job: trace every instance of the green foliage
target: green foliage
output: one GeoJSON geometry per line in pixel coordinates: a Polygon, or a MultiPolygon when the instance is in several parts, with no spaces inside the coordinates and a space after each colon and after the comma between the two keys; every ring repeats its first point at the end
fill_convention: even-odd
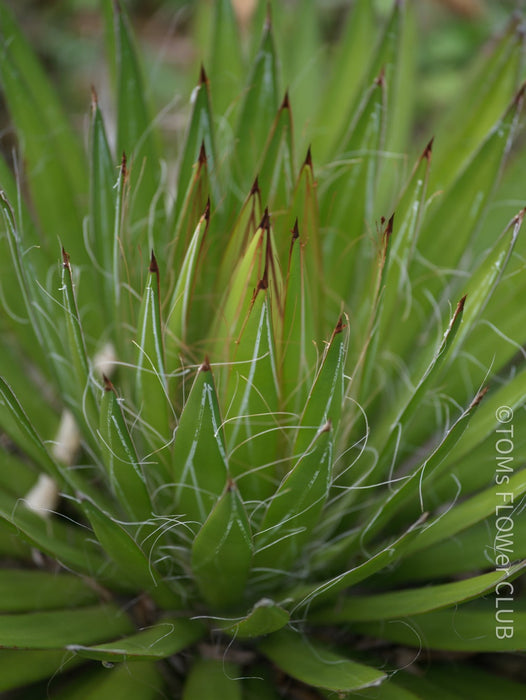
{"type": "Polygon", "coordinates": [[[0,345],[0,690],[21,697],[245,698],[314,697],[454,698],[470,694],[487,697],[504,682],[514,698],[525,692],[519,677],[504,681],[480,663],[497,664],[526,647],[524,609],[520,602],[526,535],[520,504],[526,492],[526,439],[519,429],[526,398],[523,207],[508,190],[507,162],[523,178],[525,170],[518,134],[524,89],[520,87],[524,35],[515,19],[481,59],[453,112],[411,141],[415,36],[413,3],[397,1],[380,27],[370,2],[354,2],[332,53],[322,50],[316,2],[303,0],[291,15],[285,3],[259,3],[249,32],[228,0],[198,3],[194,26],[203,58],[179,155],[175,191],[147,91],[148,82],[124,6],[103,2],[116,109],[114,124],[93,95],[86,155],[28,41],[0,4],[0,81],[16,135],[22,172],[1,159],[0,345]],[[442,664],[446,652],[465,652],[447,665],[442,664]]]}

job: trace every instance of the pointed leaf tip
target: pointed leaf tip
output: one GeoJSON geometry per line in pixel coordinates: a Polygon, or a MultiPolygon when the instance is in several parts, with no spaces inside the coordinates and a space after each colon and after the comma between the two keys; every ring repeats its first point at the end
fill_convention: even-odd
{"type": "Polygon", "coordinates": [[[207,75],[203,64],[201,63],[200,69],[199,84],[199,85],[203,85],[207,83],[208,81],[207,75]]]}
{"type": "Polygon", "coordinates": [[[432,153],[432,149],[434,141],[434,137],[433,135],[428,143],[425,148],[422,155],[422,159],[426,159],[426,160],[430,161],[432,153]]]}
{"type": "Polygon", "coordinates": [[[153,250],[151,252],[151,257],[149,269],[149,272],[153,274],[157,274],[159,273],[159,269],[157,261],[153,250]]]}
{"type": "Polygon", "coordinates": [[[204,360],[199,369],[200,372],[209,372],[211,371],[211,367],[208,355],[205,355],[205,356],[204,360]]]}
{"type": "Polygon", "coordinates": [[[70,257],[63,246],[62,247],[62,248],[63,267],[69,270],[70,266],[70,257]]]}
{"type": "Polygon", "coordinates": [[[105,373],[102,374],[104,385],[104,390],[107,392],[111,391],[115,391],[114,387],[112,383],[105,373]]]}
{"type": "Polygon", "coordinates": [[[310,167],[312,170],[313,166],[312,155],[311,149],[311,145],[309,145],[304,163],[304,165],[310,167]]]}
{"type": "Polygon", "coordinates": [[[258,228],[268,231],[270,230],[270,217],[268,209],[268,207],[266,207],[261,221],[258,228]]]}
{"type": "Polygon", "coordinates": [[[481,401],[482,401],[489,389],[488,385],[478,392],[478,393],[472,402],[470,406],[470,409],[474,408],[479,405],[481,401]]]}
{"type": "Polygon", "coordinates": [[[260,193],[259,183],[258,178],[258,176],[256,176],[253,184],[249,194],[252,195],[254,195],[260,193]]]}
{"type": "Polygon", "coordinates": [[[282,103],[280,107],[280,110],[290,109],[290,102],[288,89],[287,89],[284,96],[282,103]]]}
{"type": "Polygon", "coordinates": [[[198,162],[201,166],[202,165],[206,164],[207,160],[207,158],[204,140],[201,143],[201,145],[198,158],[198,162]]]}
{"type": "Polygon", "coordinates": [[[298,219],[296,218],[292,231],[291,230],[292,236],[292,240],[293,242],[297,239],[299,238],[299,234],[298,219]]]}
{"type": "Polygon", "coordinates": [[[210,209],[211,207],[210,198],[208,197],[203,216],[207,223],[210,219],[210,209]]]}

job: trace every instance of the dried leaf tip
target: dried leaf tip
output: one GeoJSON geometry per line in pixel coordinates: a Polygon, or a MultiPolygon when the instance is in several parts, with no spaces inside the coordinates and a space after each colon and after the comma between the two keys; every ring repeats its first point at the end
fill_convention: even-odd
{"type": "Polygon", "coordinates": [[[122,179],[124,183],[126,182],[128,177],[127,162],[127,157],[125,152],[123,150],[122,154],[121,165],[121,173],[122,179]]]}
{"type": "Polygon", "coordinates": [[[341,333],[346,327],[348,325],[344,323],[344,319],[342,314],[337,323],[333,333],[333,339],[337,334],[341,333]]]}
{"type": "Polygon", "coordinates": [[[313,163],[312,158],[311,145],[309,145],[305,159],[304,163],[304,167],[308,167],[313,170],[313,163]]]}
{"type": "Polygon", "coordinates": [[[95,112],[97,108],[98,104],[98,97],[97,93],[93,84],[91,86],[91,106],[92,112],[95,112]]]}
{"type": "Polygon", "coordinates": [[[268,231],[270,230],[270,218],[269,214],[268,207],[266,207],[261,221],[258,228],[268,231]]]}
{"type": "Polygon", "coordinates": [[[201,143],[198,159],[198,161],[199,165],[203,165],[207,163],[207,158],[204,140],[201,143]]]}
{"type": "Polygon", "coordinates": [[[325,424],[321,427],[320,432],[320,434],[327,433],[325,432],[330,432],[332,429],[332,423],[330,419],[328,419],[325,424]]]}
{"type": "Polygon", "coordinates": [[[203,216],[204,220],[208,223],[210,219],[210,209],[211,207],[210,198],[208,197],[204,212],[203,211],[203,216]]]}
{"type": "Polygon", "coordinates": [[[282,103],[280,107],[280,110],[290,109],[290,102],[288,89],[287,89],[284,96],[282,103]]]}
{"type": "Polygon", "coordinates": [[[380,87],[384,87],[385,85],[385,66],[382,66],[382,67],[379,74],[375,81],[375,84],[380,87]]]}
{"type": "Polygon", "coordinates": [[[388,241],[390,238],[393,232],[393,228],[394,218],[395,214],[393,213],[389,219],[386,227],[383,234],[386,241],[388,241]]]}
{"type": "Polygon", "coordinates": [[[238,489],[237,488],[235,481],[231,478],[229,478],[226,485],[226,491],[230,493],[231,492],[234,490],[238,489]]]}
{"type": "Polygon", "coordinates": [[[206,72],[203,64],[201,62],[200,70],[199,85],[203,85],[208,83],[208,80],[206,72]]]}
{"type": "Polygon", "coordinates": [[[482,401],[489,389],[490,388],[486,386],[480,391],[478,393],[470,405],[469,409],[472,409],[479,405],[481,401],[482,401]]]}
{"type": "Polygon", "coordinates": [[[149,272],[153,274],[159,274],[159,269],[157,261],[153,250],[151,252],[151,257],[149,269],[149,272]]]}
{"type": "Polygon", "coordinates": [[[204,360],[199,369],[200,372],[210,372],[211,368],[209,358],[206,354],[204,360]]]}
{"type": "Polygon", "coordinates": [[[424,158],[429,161],[431,160],[432,150],[433,145],[434,141],[434,137],[433,135],[428,143],[425,148],[422,155],[422,159],[425,159],[424,158]]]}
{"type": "Polygon", "coordinates": [[[70,257],[63,246],[62,247],[62,251],[63,267],[69,269],[70,267],[70,257]]]}
{"type": "Polygon", "coordinates": [[[108,392],[110,391],[114,391],[114,387],[112,383],[108,377],[103,373],[102,378],[103,376],[104,390],[104,391],[108,392]]]}
{"type": "Polygon", "coordinates": [[[299,238],[299,234],[298,219],[296,218],[292,231],[291,230],[292,236],[292,240],[293,242],[299,238]]]}
{"type": "Polygon", "coordinates": [[[250,191],[249,196],[257,194],[261,193],[260,192],[258,177],[257,174],[254,181],[254,182],[250,191]]]}

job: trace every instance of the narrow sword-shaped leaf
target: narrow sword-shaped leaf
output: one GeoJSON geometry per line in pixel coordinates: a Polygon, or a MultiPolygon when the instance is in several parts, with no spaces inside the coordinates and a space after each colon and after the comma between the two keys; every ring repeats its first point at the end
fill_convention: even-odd
{"type": "Polygon", "coordinates": [[[65,604],[69,607],[75,607],[96,602],[98,597],[95,589],[80,577],[65,573],[55,574],[43,571],[35,571],[20,569],[3,570],[0,580],[0,611],[5,612],[22,612],[58,608],[65,604]]]}
{"type": "Polygon", "coordinates": [[[205,627],[199,621],[182,618],[163,618],[153,626],[145,628],[134,634],[111,642],[89,646],[75,644],[69,645],[68,649],[83,657],[91,659],[113,663],[135,660],[164,659],[180,652],[200,639],[205,631],[205,627]]]}
{"type": "Polygon", "coordinates": [[[146,485],[146,480],[137,454],[126,424],[114,387],[106,377],[104,392],[101,404],[99,433],[101,440],[101,450],[111,489],[115,495],[124,511],[131,520],[138,521],[148,520],[152,512],[152,508],[146,485]]]}
{"type": "Polygon", "coordinates": [[[234,483],[230,481],[226,489],[198,533],[192,545],[191,566],[197,584],[204,598],[213,609],[225,609],[233,607],[241,603],[252,559],[253,545],[250,527],[241,498],[234,483]]]}
{"type": "Polygon", "coordinates": [[[182,516],[198,523],[203,523],[225,487],[228,469],[224,439],[216,392],[210,365],[206,361],[199,369],[180,417],[173,446],[172,477],[175,484],[175,511],[182,516]]]}

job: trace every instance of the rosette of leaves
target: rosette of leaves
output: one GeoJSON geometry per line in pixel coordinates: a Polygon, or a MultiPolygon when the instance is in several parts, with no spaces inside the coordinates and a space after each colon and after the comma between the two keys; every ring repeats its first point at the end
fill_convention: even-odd
{"type": "Polygon", "coordinates": [[[366,697],[400,698],[521,696],[520,676],[501,677],[526,645],[526,614],[519,600],[526,535],[520,504],[526,490],[525,437],[519,429],[525,393],[523,302],[526,286],[519,234],[524,213],[516,185],[526,168],[519,138],[523,36],[516,18],[474,66],[470,82],[452,109],[423,139],[411,136],[415,43],[413,7],[397,1],[385,26],[379,26],[369,1],[355,1],[332,53],[322,51],[316,3],[304,0],[292,15],[285,4],[257,7],[251,32],[242,34],[230,1],[198,4],[194,27],[204,63],[191,99],[174,188],[127,17],[120,3],[105,3],[110,71],[115,81],[115,121],[106,118],[93,92],[86,154],[33,53],[4,4],[0,6],[0,80],[19,146],[11,164],[0,161],[2,193],[0,455],[0,689],[14,697],[91,698],[241,698],[366,697]],[[500,504],[515,529],[503,544],[494,514],[500,504]],[[496,446],[502,436],[513,446],[513,459],[504,459],[496,446]]]}

